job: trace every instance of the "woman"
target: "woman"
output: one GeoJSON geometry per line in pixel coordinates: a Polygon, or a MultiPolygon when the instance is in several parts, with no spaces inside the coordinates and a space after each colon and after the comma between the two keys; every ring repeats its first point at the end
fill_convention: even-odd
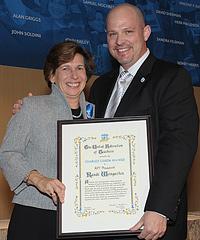
{"type": "Polygon", "coordinates": [[[51,84],[52,91],[50,95],[28,97],[23,100],[23,106],[21,110],[13,116],[9,123],[6,135],[0,149],[0,165],[12,191],[14,191],[13,203],[15,203],[8,231],[8,240],[23,240],[27,239],[42,240],[46,239],[51,240],[56,240],[56,205],[57,201],[64,202],[65,191],[65,187],[56,177],[57,162],[56,161],[57,156],[56,149],[57,139],[56,135],[57,129],[57,120],[92,118],[95,113],[86,111],[89,105],[89,110],[94,109],[93,105],[85,101],[83,90],[86,84],[87,78],[91,75],[94,65],[91,56],[75,42],[68,41],[56,45],[51,49],[46,59],[44,70],[45,79],[50,86],[51,84]]]}

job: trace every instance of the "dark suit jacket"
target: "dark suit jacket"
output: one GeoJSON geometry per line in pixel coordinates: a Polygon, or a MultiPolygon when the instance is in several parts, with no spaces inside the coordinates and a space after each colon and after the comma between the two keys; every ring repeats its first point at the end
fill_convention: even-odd
{"type": "MultiPolygon", "coordinates": [[[[138,71],[122,99],[115,114],[115,117],[142,115],[150,114],[152,119],[153,156],[154,164],[154,173],[148,197],[146,203],[145,210],[155,211],[165,215],[170,219],[165,237],[162,239],[177,240],[181,240],[186,238],[187,222],[186,179],[192,163],[197,147],[198,132],[199,120],[190,77],[184,68],[175,64],[156,59],[151,53],[138,71]],[[143,77],[146,81],[140,81],[143,77]]],[[[96,117],[103,117],[116,80],[118,75],[118,69],[106,74],[98,78],[94,83],[91,89],[90,96],[90,101],[96,105],[96,117]]]]}

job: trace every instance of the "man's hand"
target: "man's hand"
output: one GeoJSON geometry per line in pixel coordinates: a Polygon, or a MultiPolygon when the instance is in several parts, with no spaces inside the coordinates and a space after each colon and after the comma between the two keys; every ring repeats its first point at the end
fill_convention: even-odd
{"type": "MultiPolygon", "coordinates": [[[[13,115],[20,111],[21,107],[23,103],[24,102],[20,99],[18,100],[17,100],[15,104],[13,106],[12,111],[13,115]]],[[[30,92],[29,91],[28,96],[32,96],[32,93],[30,92]]]]}
{"type": "Polygon", "coordinates": [[[139,239],[152,240],[156,240],[162,237],[165,233],[167,226],[167,218],[161,215],[156,212],[150,211],[146,211],[140,220],[137,224],[130,228],[130,231],[136,231],[142,228],[143,228],[141,233],[138,236],[139,239]]]}

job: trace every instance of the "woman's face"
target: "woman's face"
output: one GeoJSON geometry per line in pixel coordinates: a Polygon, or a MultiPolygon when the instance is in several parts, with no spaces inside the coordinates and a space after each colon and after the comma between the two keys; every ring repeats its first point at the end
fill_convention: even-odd
{"type": "Polygon", "coordinates": [[[55,74],[50,78],[51,82],[56,83],[59,87],[66,98],[70,106],[71,101],[72,102],[79,102],[79,99],[80,95],[84,88],[86,84],[87,78],[83,55],[79,54],[76,54],[73,60],[69,62],[65,63],[61,65],[57,68],[55,74]]]}

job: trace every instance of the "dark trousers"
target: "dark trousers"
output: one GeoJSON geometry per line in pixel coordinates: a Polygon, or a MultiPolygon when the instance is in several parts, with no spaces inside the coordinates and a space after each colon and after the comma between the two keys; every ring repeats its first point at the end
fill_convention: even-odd
{"type": "Polygon", "coordinates": [[[47,210],[31,207],[15,204],[12,214],[8,230],[8,235],[7,240],[56,240],[56,211],[51,210],[47,210]]]}

